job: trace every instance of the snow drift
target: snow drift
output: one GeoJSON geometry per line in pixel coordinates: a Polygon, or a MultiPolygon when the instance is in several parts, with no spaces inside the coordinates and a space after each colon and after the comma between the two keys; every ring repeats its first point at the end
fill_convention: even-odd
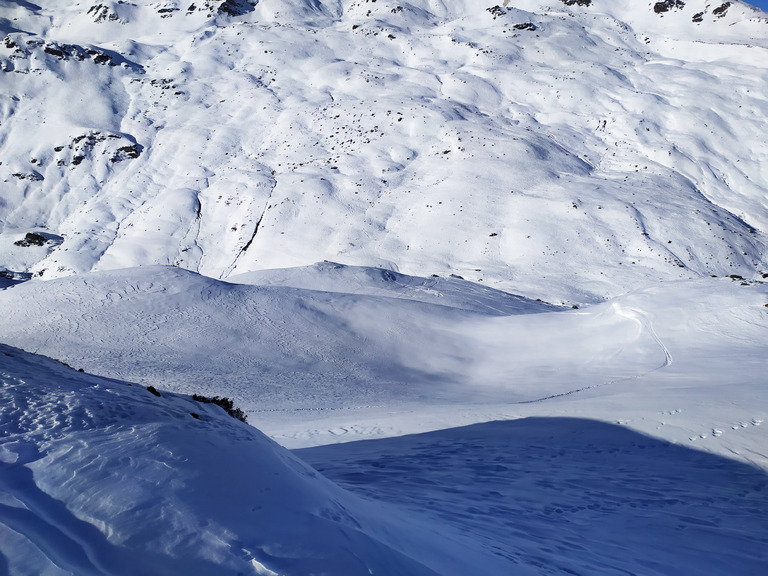
{"type": "Polygon", "coordinates": [[[60,575],[179,574],[335,574],[396,574],[411,575],[464,574],[483,565],[488,572],[504,571],[504,563],[456,531],[412,514],[359,499],[337,487],[253,428],[231,418],[219,407],[172,394],[153,395],[142,387],[83,374],[55,362],[2,345],[0,349],[0,568],[3,573],[60,575]]]}

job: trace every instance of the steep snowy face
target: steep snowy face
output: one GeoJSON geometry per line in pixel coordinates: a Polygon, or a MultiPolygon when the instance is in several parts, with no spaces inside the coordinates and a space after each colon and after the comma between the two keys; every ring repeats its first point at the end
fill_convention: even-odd
{"type": "Polygon", "coordinates": [[[402,2],[246,0],[139,2],[16,4],[2,8],[0,54],[3,102],[0,130],[0,265],[12,272],[52,276],[146,264],[173,264],[219,278],[260,269],[310,264],[325,259],[359,265],[377,265],[420,276],[450,273],[551,300],[593,301],[662,279],[738,273],[748,277],[766,269],[768,150],[762,130],[768,119],[768,21],[765,14],[743,3],[515,0],[493,6],[460,0],[402,2]]]}

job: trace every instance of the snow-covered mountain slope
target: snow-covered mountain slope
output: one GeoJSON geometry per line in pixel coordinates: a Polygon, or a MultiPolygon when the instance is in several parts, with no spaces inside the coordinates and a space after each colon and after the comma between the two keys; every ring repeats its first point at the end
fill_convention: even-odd
{"type": "Polygon", "coordinates": [[[82,374],[53,361],[0,345],[0,568],[1,574],[90,575],[246,574],[263,575],[332,574],[342,576],[369,574],[437,575],[479,573],[531,573],[431,517],[360,499],[337,487],[256,430],[229,417],[220,407],[165,393],[158,397],[138,386],[82,374]]]}
{"type": "Polygon", "coordinates": [[[628,294],[586,309],[555,311],[545,303],[514,301],[521,314],[497,315],[514,297],[488,289],[473,296],[478,308],[453,298],[461,307],[425,302],[424,281],[381,282],[382,271],[337,268],[326,265],[283,274],[296,286],[312,282],[328,286],[345,276],[358,294],[314,291],[301,288],[228,284],[176,268],[154,267],[86,274],[44,282],[28,282],[0,291],[3,342],[55,358],[86,371],[178,392],[233,396],[254,425],[290,447],[449,428],[464,424],[530,416],[575,416],[622,424],[658,438],[700,448],[768,468],[768,426],[760,426],[768,417],[765,344],[768,338],[768,284],[728,278],[672,282],[628,294]]]}
{"type": "Polygon", "coordinates": [[[595,302],[661,280],[736,273],[748,277],[766,270],[768,151],[763,131],[768,119],[768,21],[765,14],[739,1],[638,2],[627,0],[511,0],[499,6],[466,1],[236,0],[180,3],[175,0],[79,3],[0,3],[2,109],[0,113],[0,265],[15,273],[32,272],[47,278],[86,271],[157,263],[174,264],[215,277],[330,260],[356,265],[379,266],[418,276],[455,274],[531,297],[560,302],[595,302]]]}

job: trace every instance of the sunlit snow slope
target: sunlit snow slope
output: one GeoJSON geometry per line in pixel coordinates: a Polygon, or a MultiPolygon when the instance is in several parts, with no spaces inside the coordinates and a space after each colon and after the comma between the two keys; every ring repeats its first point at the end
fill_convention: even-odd
{"type": "Polygon", "coordinates": [[[53,0],[0,4],[0,94],[0,266],[18,275],[29,272],[48,278],[91,270],[170,263],[214,277],[329,260],[358,265],[375,265],[415,275],[453,274],[550,301],[593,302],[659,280],[737,273],[749,277],[766,270],[768,151],[764,133],[768,117],[768,18],[745,3],[528,0],[505,1],[503,6],[465,1],[231,0],[75,3],[53,0]],[[29,232],[42,233],[42,240],[20,247],[29,232]]]}

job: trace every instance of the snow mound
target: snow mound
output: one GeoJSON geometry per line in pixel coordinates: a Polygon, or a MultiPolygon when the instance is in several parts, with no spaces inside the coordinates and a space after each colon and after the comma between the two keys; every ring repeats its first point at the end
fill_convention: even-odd
{"type": "Polygon", "coordinates": [[[492,315],[508,315],[554,311],[561,308],[539,301],[535,301],[465,280],[456,274],[443,278],[436,275],[426,278],[406,275],[387,269],[345,265],[327,261],[307,267],[261,270],[228,277],[227,282],[264,286],[281,286],[341,293],[396,298],[434,304],[492,315]]]}
{"type": "Polygon", "coordinates": [[[362,500],[337,487],[255,429],[231,418],[219,407],[162,391],[158,396],[139,386],[80,373],[59,363],[2,345],[0,356],[0,571],[12,574],[83,575],[240,574],[268,575],[332,574],[340,576],[376,573],[410,575],[464,574],[479,566],[499,574],[505,564],[449,529],[444,530],[413,515],[362,500]]]}

